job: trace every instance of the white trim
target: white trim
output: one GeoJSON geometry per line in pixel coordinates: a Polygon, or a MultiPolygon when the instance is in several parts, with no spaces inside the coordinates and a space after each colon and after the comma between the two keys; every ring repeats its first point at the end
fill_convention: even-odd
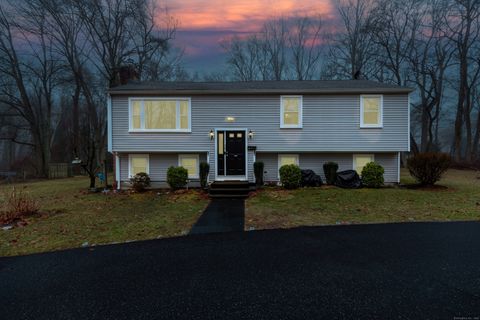
{"type": "Polygon", "coordinates": [[[149,174],[150,174],[149,167],[149,162],[150,164],[149,158],[149,154],[129,154],[128,157],[128,176],[129,178],[133,176],[131,172],[131,159],[135,157],[146,157],[147,161],[146,173],[149,174]]]}
{"type": "Polygon", "coordinates": [[[187,133],[191,133],[192,123],[191,124],[192,118],[191,97],[128,97],[128,109],[129,133],[160,133],[165,132],[180,133],[182,132],[187,133]],[[147,101],[159,101],[157,100],[176,101],[176,129],[145,129],[145,123],[144,102],[147,101]],[[140,114],[141,120],[141,129],[136,129],[132,128],[132,101],[140,101],[141,105],[141,110],[140,114]],[[188,129],[180,129],[180,101],[188,101],[188,129]]]}
{"type": "Polygon", "coordinates": [[[111,97],[112,96],[108,95],[107,100],[107,125],[108,143],[108,147],[107,151],[111,153],[113,149],[112,127],[112,104],[111,97]]]}
{"type": "Polygon", "coordinates": [[[383,95],[381,94],[363,94],[365,95],[360,95],[360,128],[383,128],[383,95]],[[379,115],[379,124],[364,124],[364,101],[363,103],[364,98],[380,98],[379,115]]]}
{"type": "MultiPolygon", "coordinates": [[[[356,171],[356,157],[359,156],[370,156],[372,158],[372,162],[375,162],[375,154],[357,153],[356,153],[352,155],[352,169],[356,171]]],[[[361,173],[360,171],[360,173],[357,172],[360,177],[361,173]]]]}
{"type": "Polygon", "coordinates": [[[188,176],[189,179],[199,179],[199,154],[178,154],[178,166],[182,166],[181,161],[185,158],[194,158],[196,161],[197,170],[197,174],[193,176],[188,176]]]}
{"type": "Polygon", "coordinates": [[[115,177],[117,184],[117,190],[120,190],[121,181],[121,177],[120,175],[121,171],[120,164],[120,158],[118,154],[119,153],[115,153],[115,177]]]}
{"type": "Polygon", "coordinates": [[[277,178],[280,178],[280,172],[279,174],[280,166],[280,162],[281,164],[280,158],[284,156],[287,157],[287,156],[296,158],[296,165],[299,166],[300,166],[299,158],[299,154],[288,154],[281,153],[277,154],[277,178]]]}
{"type": "Polygon", "coordinates": [[[408,125],[407,123],[408,129],[408,135],[407,139],[408,143],[408,151],[409,153],[411,149],[410,134],[410,102],[410,96],[411,94],[409,92],[408,97],[408,104],[407,108],[408,112],[408,125]]]}
{"type": "MultiPolygon", "coordinates": [[[[215,153],[214,157],[215,169],[214,167],[215,175],[215,180],[221,181],[232,180],[237,180],[248,181],[248,128],[214,128],[214,134],[215,136],[213,140],[215,144],[215,149],[214,147],[215,153]],[[217,168],[218,164],[218,142],[217,140],[218,136],[217,131],[244,131],[245,133],[245,176],[229,176],[225,174],[224,176],[218,176],[218,172],[217,168]]],[[[224,137],[224,145],[226,142],[226,137],[224,137]]],[[[224,162],[226,166],[226,161],[224,161],[224,162]]],[[[226,169],[224,171],[226,174],[226,169]]],[[[224,150],[226,150],[225,148],[224,146],[224,150]]]]}
{"type": "Polygon", "coordinates": [[[397,183],[400,183],[400,163],[401,157],[400,159],[401,154],[402,153],[398,152],[397,157],[398,168],[397,175],[397,183]]]}
{"type": "MultiPolygon", "coordinates": [[[[207,151],[206,162],[210,167],[210,151],[207,151]]],[[[210,180],[210,169],[209,172],[207,175],[207,184],[210,180]]]]}
{"type": "Polygon", "coordinates": [[[281,95],[280,98],[280,128],[303,128],[303,96],[301,95],[281,95]],[[299,124],[297,125],[288,125],[284,124],[284,108],[283,99],[286,98],[300,98],[299,111],[299,124]]]}

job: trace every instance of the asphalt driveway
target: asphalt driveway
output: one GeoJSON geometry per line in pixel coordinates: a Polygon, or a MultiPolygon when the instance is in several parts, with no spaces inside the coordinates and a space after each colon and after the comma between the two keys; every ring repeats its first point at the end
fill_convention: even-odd
{"type": "Polygon", "coordinates": [[[20,257],[0,259],[0,319],[456,319],[478,319],[480,315],[480,222],[464,223],[421,223],[377,225],[317,227],[282,230],[211,234],[82,249],[20,257]]]}
{"type": "Polygon", "coordinates": [[[242,231],[244,230],[245,210],[245,203],[244,199],[230,198],[225,199],[212,199],[210,203],[192,228],[189,233],[194,234],[225,232],[242,231]]]}

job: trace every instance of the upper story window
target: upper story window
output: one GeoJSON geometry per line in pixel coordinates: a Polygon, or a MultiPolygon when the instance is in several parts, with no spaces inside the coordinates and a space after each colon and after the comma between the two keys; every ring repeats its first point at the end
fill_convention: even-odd
{"type": "Polygon", "coordinates": [[[383,128],[383,95],[362,95],[360,98],[360,128],[383,128]]]}
{"type": "Polygon", "coordinates": [[[281,96],[280,125],[281,128],[302,128],[302,116],[303,100],[302,96],[281,96]]]}
{"type": "Polygon", "coordinates": [[[191,103],[189,98],[131,98],[129,101],[130,131],[175,132],[191,132],[191,103]]]}

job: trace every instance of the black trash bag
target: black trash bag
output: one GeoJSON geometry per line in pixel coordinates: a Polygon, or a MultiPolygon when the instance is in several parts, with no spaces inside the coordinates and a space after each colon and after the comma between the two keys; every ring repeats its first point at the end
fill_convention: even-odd
{"type": "Polygon", "coordinates": [[[318,187],[322,185],[322,180],[320,176],[316,174],[313,170],[301,170],[302,176],[302,181],[301,183],[302,187],[318,187]]]}
{"type": "Polygon", "coordinates": [[[342,188],[360,188],[362,185],[361,180],[359,176],[355,170],[344,170],[346,171],[337,172],[337,176],[336,178],[335,185],[342,188]]]}

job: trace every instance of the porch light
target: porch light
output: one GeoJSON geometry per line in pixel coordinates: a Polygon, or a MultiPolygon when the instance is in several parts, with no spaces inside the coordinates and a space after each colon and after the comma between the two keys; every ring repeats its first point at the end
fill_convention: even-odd
{"type": "Polygon", "coordinates": [[[209,133],[210,140],[213,140],[214,136],[214,132],[212,128],[209,133]]]}
{"type": "Polygon", "coordinates": [[[231,116],[227,116],[225,119],[226,122],[235,122],[235,117],[231,116]]]}
{"type": "Polygon", "coordinates": [[[249,130],[248,135],[249,139],[253,139],[253,137],[255,133],[251,130],[249,130]]]}

